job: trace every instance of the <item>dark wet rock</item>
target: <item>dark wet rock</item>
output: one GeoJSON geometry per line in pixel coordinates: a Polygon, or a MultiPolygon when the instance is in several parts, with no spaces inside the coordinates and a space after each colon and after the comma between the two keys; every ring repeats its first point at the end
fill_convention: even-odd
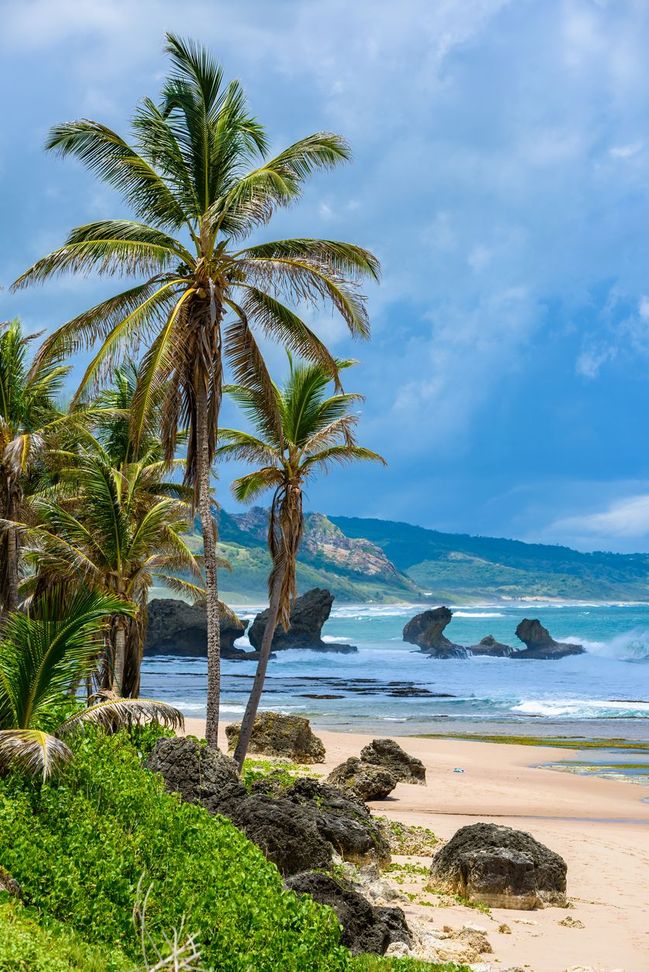
{"type": "Polygon", "coordinates": [[[425,767],[421,760],[408,754],[395,740],[388,738],[379,738],[373,740],[361,750],[361,759],[366,763],[381,766],[388,770],[397,781],[412,783],[425,784],[426,776],[425,767]]]}
{"type": "Polygon", "coordinates": [[[335,700],[342,699],[346,696],[338,694],[328,694],[306,693],[302,693],[299,697],[303,698],[307,698],[317,700],[335,700]]]}
{"type": "Polygon", "coordinates": [[[313,815],[300,811],[288,800],[256,792],[235,805],[227,814],[236,826],[244,832],[248,838],[259,846],[267,858],[273,862],[284,876],[291,875],[310,868],[331,868],[333,852],[331,843],[320,833],[313,815]]]}
{"type": "MultiPolygon", "coordinates": [[[[299,649],[307,649],[328,652],[356,652],[357,648],[351,645],[323,642],[321,634],[323,626],[330,616],[334,597],[328,590],[316,588],[297,598],[293,606],[290,617],[290,626],[287,632],[279,625],[274,636],[272,646],[274,650],[299,649]]],[[[268,609],[257,615],[249,629],[249,639],[254,649],[260,650],[268,614],[268,609]]]]}
{"type": "Polygon", "coordinates": [[[560,856],[537,841],[528,833],[495,824],[478,823],[461,828],[433,858],[430,874],[431,884],[473,901],[480,902],[492,907],[530,910],[548,904],[565,905],[567,865],[560,856]]]}
{"type": "Polygon", "coordinates": [[[466,648],[454,644],[447,639],[443,633],[452,618],[452,612],[446,607],[441,607],[425,611],[411,619],[405,626],[403,630],[403,640],[416,645],[432,657],[441,659],[454,658],[465,658],[468,654],[466,648]]]}
{"type": "MultiPolygon", "coordinates": [[[[290,716],[270,711],[259,713],[255,721],[248,752],[258,754],[286,757],[297,762],[310,764],[324,762],[326,752],[323,743],[312,731],[309,720],[300,716],[290,716]]],[[[234,751],[238,740],[241,724],[230,724],[226,729],[229,748],[234,751]]]]}
{"type": "Polygon", "coordinates": [[[383,955],[391,943],[398,941],[411,945],[412,937],[403,912],[398,908],[374,907],[345,880],[326,874],[309,871],[289,878],[285,885],[296,893],[307,894],[319,903],[331,907],[336,913],[342,928],[341,942],[354,954],[369,953],[383,955]]]}
{"type": "MultiPolygon", "coordinates": [[[[148,620],[144,651],[145,655],[174,655],[190,657],[205,657],[207,653],[207,622],[205,604],[192,605],[180,600],[171,598],[153,599],[148,606],[148,620]]],[[[221,658],[236,660],[258,660],[258,652],[247,652],[234,646],[234,642],[245,633],[249,622],[240,620],[233,612],[220,610],[221,658]]]]}
{"type": "Polygon", "coordinates": [[[498,642],[491,634],[482,639],[478,644],[473,646],[469,649],[472,654],[477,656],[500,657],[510,657],[515,653],[515,649],[508,645],[498,642]]]}
{"type": "Polygon", "coordinates": [[[186,802],[199,803],[213,812],[226,812],[226,808],[246,797],[248,793],[239,778],[236,765],[231,758],[218,751],[212,750],[204,743],[192,737],[159,738],[147,761],[147,767],[152,771],[162,773],[168,790],[179,793],[186,802]]]}
{"type": "Polygon", "coordinates": [[[363,801],[384,800],[396,786],[397,780],[393,774],[383,767],[366,763],[355,757],[350,757],[346,761],[334,768],[327,778],[327,782],[344,789],[348,789],[363,801]]]}
{"type": "Polygon", "coordinates": [[[516,652],[511,656],[516,659],[536,659],[540,660],[557,659],[572,655],[582,654],[585,650],[581,645],[556,642],[545,627],[543,627],[538,619],[531,620],[525,619],[516,627],[516,635],[527,647],[516,652]]]}
{"type": "Polygon", "coordinates": [[[22,901],[22,890],[20,885],[4,867],[0,866],[0,893],[4,892],[17,899],[22,901]]]}

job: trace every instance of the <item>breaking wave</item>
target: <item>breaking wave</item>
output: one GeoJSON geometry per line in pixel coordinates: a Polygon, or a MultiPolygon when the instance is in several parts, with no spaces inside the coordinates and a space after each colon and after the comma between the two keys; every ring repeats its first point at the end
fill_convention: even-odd
{"type": "Polygon", "coordinates": [[[637,628],[613,637],[607,641],[589,641],[577,636],[571,636],[565,639],[568,642],[582,644],[588,653],[596,656],[626,661],[649,661],[649,630],[637,628]]]}
{"type": "Polygon", "coordinates": [[[649,701],[631,700],[558,699],[537,699],[533,700],[524,700],[512,707],[512,711],[522,715],[561,719],[649,718],[649,701]]]}

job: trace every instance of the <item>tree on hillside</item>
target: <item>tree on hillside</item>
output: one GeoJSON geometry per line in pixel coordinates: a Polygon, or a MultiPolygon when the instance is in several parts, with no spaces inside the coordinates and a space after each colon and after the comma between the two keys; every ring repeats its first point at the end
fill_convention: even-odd
{"type": "MultiPolygon", "coordinates": [[[[217,746],[220,682],[216,531],[211,509],[210,472],[217,441],[224,357],[238,382],[264,371],[254,330],[282,343],[335,374],[335,361],[301,316],[286,305],[329,304],[342,316],[353,335],[367,336],[369,328],[364,300],[356,288],[360,279],[378,277],[378,262],[367,250],[344,242],[301,238],[243,245],[244,241],[270,220],[276,208],[294,203],[309,175],[348,159],[348,147],[339,136],[321,132],[302,139],[270,159],[264,130],[250,114],[239,83],[224,84],[221,70],[203,48],[168,34],[167,51],[173,64],[158,103],[146,98],[134,113],[131,142],[96,121],[83,120],[59,125],[51,131],[46,147],[76,158],[123,195],[138,219],[101,220],[72,230],[64,246],[38,261],[15,282],[18,288],[66,271],[145,277],[145,281],[98,304],[61,327],[44,345],[44,353],[69,353],[100,342],[82,380],[79,397],[114,363],[115,356],[146,343],[130,427],[137,444],[150,399],[163,383],[168,385],[163,411],[166,458],[173,456],[179,424],[188,430],[185,476],[194,489],[204,537],[208,633],[207,740],[217,746]]],[[[269,380],[264,382],[269,405],[273,403],[269,380]]]]}
{"type": "MultiPolygon", "coordinates": [[[[269,609],[256,674],[243,719],[234,759],[242,769],[262,693],[273,640],[278,623],[289,629],[291,607],[296,595],[296,563],[303,530],[303,491],[305,483],[316,473],[326,471],[334,465],[366,460],[386,462],[380,455],[356,444],[353,434],[359,416],[349,411],[361,396],[342,392],[328,395],[331,372],[319,364],[293,364],[291,359],[289,376],[283,388],[272,385],[270,397],[262,381],[254,380],[225,388],[250,420],[257,434],[227,429],[220,429],[219,458],[242,460],[259,467],[234,481],[232,488],[234,496],[240,502],[252,501],[268,490],[273,490],[268,527],[268,545],[272,563],[268,581],[269,609]]],[[[352,362],[336,361],[337,370],[348,367],[352,362]]]]}

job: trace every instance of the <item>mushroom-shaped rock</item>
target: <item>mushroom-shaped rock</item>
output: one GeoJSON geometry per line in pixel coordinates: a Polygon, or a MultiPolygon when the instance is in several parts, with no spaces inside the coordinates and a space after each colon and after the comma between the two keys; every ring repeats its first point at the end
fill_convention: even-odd
{"type": "Polygon", "coordinates": [[[363,762],[355,757],[350,757],[346,761],[334,768],[328,777],[327,781],[332,784],[351,791],[363,801],[382,800],[386,798],[396,786],[397,781],[393,774],[384,767],[363,762]]]}
{"type": "Polygon", "coordinates": [[[425,767],[421,760],[406,753],[403,749],[395,740],[388,738],[376,738],[361,750],[361,760],[366,763],[381,766],[386,769],[400,782],[425,784],[426,776],[425,767]]]}
{"type": "Polygon", "coordinates": [[[516,635],[527,647],[516,652],[511,656],[516,659],[536,659],[540,660],[559,659],[571,655],[583,654],[585,650],[581,645],[576,644],[556,642],[545,627],[543,627],[538,619],[523,619],[516,628],[516,635]]]}
{"type": "Polygon", "coordinates": [[[433,858],[430,873],[431,883],[471,901],[481,902],[492,907],[530,910],[548,904],[565,905],[566,878],[567,868],[565,861],[526,832],[494,824],[478,823],[461,828],[433,858]]]}
{"type": "MultiPolygon", "coordinates": [[[[205,604],[192,605],[174,598],[152,599],[148,606],[148,616],[146,637],[144,651],[146,655],[175,655],[191,657],[205,657],[207,653],[207,620],[205,604]]],[[[245,651],[234,646],[234,642],[245,633],[249,622],[240,620],[232,611],[222,606],[220,613],[220,653],[223,658],[235,660],[254,660],[258,658],[257,653],[245,651]]]]}
{"type": "Polygon", "coordinates": [[[309,895],[320,904],[327,905],[335,911],[342,927],[341,941],[353,954],[366,953],[384,954],[391,943],[399,941],[409,945],[413,940],[402,909],[394,907],[374,907],[345,880],[326,874],[311,871],[296,875],[286,881],[286,886],[295,892],[309,895]]]}
{"type": "Polygon", "coordinates": [[[510,657],[515,653],[515,649],[508,645],[498,642],[491,634],[484,638],[476,645],[472,646],[470,649],[471,654],[478,656],[499,657],[510,657]]]}
{"type": "MultiPolygon", "coordinates": [[[[290,716],[270,711],[259,713],[255,720],[249,746],[250,753],[287,757],[297,762],[310,764],[324,762],[326,752],[323,743],[312,731],[309,720],[300,716],[290,716]]],[[[240,724],[230,724],[226,729],[229,748],[235,750],[240,731],[240,724]]]]}
{"type": "MultiPolygon", "coordinates": [[[[321,635],[323,626],[330,616],[334,597],[328,590],[315,588],[297,598],[291,610],[289,628],[285,631],[281,625],[277,627],[273,638],[272,647],[275,651],[295,648],[331,652],[356,652],[357,648],[353,645],[324,642],[321,635]]],[[[248,632],[251,645],[256,649],[260,650],[269,613],[267,608],[256,616],[248,632]]]]}
{"type": "Polygon", "coordinates": [[[403,630],[403,640],[416,645],[433,658],[465,658],[468,654],[467,649],[451,642],[446,638],[443,632],[452,619],[452,611],[448,608],[443,606],[438,608],[425,611],[417,615],[406,624],[403,630]]]}

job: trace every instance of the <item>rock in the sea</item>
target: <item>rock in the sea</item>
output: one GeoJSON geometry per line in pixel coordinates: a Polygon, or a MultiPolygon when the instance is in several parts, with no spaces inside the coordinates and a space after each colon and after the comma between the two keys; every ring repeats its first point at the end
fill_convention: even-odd
{"type": "Polygon", "coordinates": [[[528,833],[495,824],[478,823],[461,828],[433,858],[430,873],[431,883],[461,897],[493,907],[529,910],[548,904],[565,905],[567,865],[560,856],[537,841],[528,833]]]}
{"type": "MultiPolygon", "coordinates": [[[[249,753],[286,757],[297,762],[309,764],[324,762],[326,752],[323,743],[312,731],[309,720],[300,716],[290,716],[270,711],[258,713],[253,728],[249,748],[249,753]]],[[[226,729],[229,748],[234,751],[238,740],[241,724],[230,724],[226,729]]]]}
{"type": "Polygon", "coordinates": [[[446,607],[441,607],[425,611],[411,619],[405,626],[403,630],[403,640],[407,642],[418,646],[433,658],[466,658],[468,653],[466,648],[452,643],[443,634],[444,630],[452,619],[452,611],[446,607]]]}
{"type": "Polygon", "coordinates": [[[290,877],[286,882],[286,886],[295,892],[309,895],[320,904],[327,905],[335,911],[342,927],[341,941],[353,954],[366,953],[384,954],[391,943],[398,942],[411,943],[412,937],[402,910],[395,907],[374,907],[345,880],[321,873],[311,871],[290,877]]]}
{"type": "Polygon", "coordinates": [[[566,656],[582,654],[585,650],[582,645],[556,642],[545,627],[543,627],[538,619],[531,620],[525,619],[516,627],[516,635],[527,647],[516,652],[511,656],[516,659],[536,659],[540,660],[559,659],[566,656]]]}
{"type": "Polygon", "coordinates": [[[19,884],[5,868],[0,865],[0,893],[4,892],[17,899],[22,900],[22,890],[19,884]]]}
{"type": "Polygon", "coordinates": [[[346,761],[334,768],[327,778],[328,782],[341,788],[348,789],[363,801],[382,800],[386,798],[396,786],[397,780],[393,774],[382,766],[374,765],[362,761],[356,757],[350,757],[346,761]]]}
{"type": "MultiPolygon", "coordinates": [[[[144,651],[145,655],[175,655],[191,657],[205,657],[207,652],[207,621],[205,604],[192,605],[180,600],[171,598],[152,599],[148,606],[148,620],[144,651]]],[[[233,612],[221,609],[220,616],[221,657],[234,660],[258,660],[258,653],[245,651],[234,646],[234,642],[245,633],[249,622],[240,620],[233,612]]]]}
{"type": "MultiPolygon", "coordinates": [[[[324,642],[321,635],[323,625],[329,618],[334,597],[328,590],[315,588],[297,598],[291,611],[289,628],[287,632],[279,625],[275,633],[272,646],[274,651],[296,648],[332,652],[356,652],[357,648],[353,645],[324,642]]],[[[268,609],[258,614],[254,620],[248,633],[251,644],[256,650],[260,650],[268,615],[268,609]]]]}
{"type": "Polygon", "coordinates": [[[361,760],[367,763],[384,767],[400,782],[425,784],[426,778],[426,773],[424,765],[421,760],[406,753],[403,749],[395,740],[387,738],[376,738],[361,750],[361,760]]]}
{"type": "Polygon", "coordinates": [[[482,639],[478,644],[473,646],[469,649],[472,654],[478,656],[501,657],[510,657],[515,654],[515,649],[508,645],[498,642],[491,634],[482,639]]]}

